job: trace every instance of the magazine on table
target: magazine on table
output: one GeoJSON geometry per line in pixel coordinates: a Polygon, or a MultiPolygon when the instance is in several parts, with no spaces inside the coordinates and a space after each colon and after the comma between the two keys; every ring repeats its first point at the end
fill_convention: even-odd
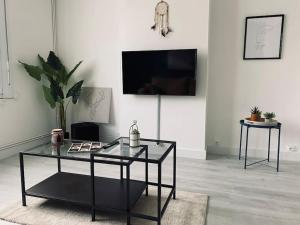
{"type": "Polygon", "coordinates": [[[100,142],[85,142],[81,143],[72,143],[69,149],[68,150],[69,153],[77,153],[88,152],[92,152],[100,150],[103,146],[104,145],[100,142]]]}

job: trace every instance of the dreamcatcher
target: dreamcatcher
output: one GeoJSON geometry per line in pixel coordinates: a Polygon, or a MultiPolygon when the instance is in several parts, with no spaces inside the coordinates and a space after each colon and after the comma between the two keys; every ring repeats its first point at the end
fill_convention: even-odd
{"type": "Polygon", "coordinates": [[[158,28],[161,35],[165,37],[169,32],[172,32],[171,28],[169,26],[169,7],[168,3],[162,0],[156,5],[155,10],[155,20],[154,18],[155,23],[151,28],[152,30],[156,30],[156,28],[158,28]]]}

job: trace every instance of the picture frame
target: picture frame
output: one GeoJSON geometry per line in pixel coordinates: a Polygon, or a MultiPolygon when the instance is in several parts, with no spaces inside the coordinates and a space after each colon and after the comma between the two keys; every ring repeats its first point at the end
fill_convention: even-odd
{"type": "Polygon", "coordinates": [[[272,59],[281,59],[282,47],[284,20],[285,17],[284,14],[279,14],[275,15],[256,16],[246,17],[245,24],[244,49],[243,59],[246,60],[272,59]]]}

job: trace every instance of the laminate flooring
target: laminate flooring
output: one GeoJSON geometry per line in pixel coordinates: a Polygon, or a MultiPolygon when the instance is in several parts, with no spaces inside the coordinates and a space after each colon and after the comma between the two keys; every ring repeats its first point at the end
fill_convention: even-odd
{"type": "MultiPolygon", "coordinates": [[[[250,167],[246,170],[243,169],[243,162],[234,157],[209,155],[207,161],[184,158],[177,158],[177,190],[201,193],[209,195],[209,203],[207,221],[207,225],[300,225],[300,162],[281,162],[281,170],[278,174],[275,169],[269,166],[257,165],[250,167]]],[[[18,154],[9,158],[0,161],[0,208],[6,206],[11,202],[15,202],[21,200],[21,195],[18,154]]],[[[56,172],[57,168],[55,159],[50,159],[25,156],[25,168],[26,186],[29,187],[56,172]]],[[[62,171],[75,172],[89,174],[89,164],[84,162],[70,161],[62,160],[62,171]]],[[[96,165],[96,175],[115,177],[119,177],[119,167],[108,165],[96,165]]],[[[167,183],[171,183],[172,173],[172,158],[166,160],[163,166],[163,182],[167,183]]],[[[133,178],[144,178],[144,167],[142,163],[135,163],[131,170],[133,178]]],[[[157,173],[156,167],[151,165],[149,176],[151,180],[155,180],[157,173]]],[[[275,166],[275,161],[269,164],[275,166]]],[[[1,222],[6,225],[10,223],[1,222]]]]}

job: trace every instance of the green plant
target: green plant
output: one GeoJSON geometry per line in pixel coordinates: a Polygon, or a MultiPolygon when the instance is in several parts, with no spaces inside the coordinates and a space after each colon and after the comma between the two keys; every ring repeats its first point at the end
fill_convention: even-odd
{"type": "Polygon", "coordinates": [[[260,116],[262,112],[261,112],[257,106],[256,106],[252,108],[251,109],[251,114],[256,114],[260,116]]]}
{"type": "Polygon", "coordinates": [[[262,111],[259,111],[258,114],[259,117],[261,117],[262,111]]]}
{"type": "Polygon", "coordinates": [[[69,81],[71,77],[83,61],[81,61],[70,71],[68,73],[66,67],[62,64],[61,60],[57,57],[53,51],[50,51],[46,62],[44,58],[38,55],[40,66],[36,66],[27,64],[20,61],[18,62],[22,64],[26,71],[30,76],[38,81],[42,81],[42,87],[45,99],[49,104],[51,108],[57,108],[57,112],[59,115],[59,124],[60,128],[62,128],[65,133],[66,130],[66,113],[68,105],[72,101],[73,104],[76,104],[79,98],[81,93],[82,85],[84,81],[82,80],[76,83],[69,88],[69,81]],[[47,86],[45,81],[42,80],[43,75],[49,81],[47,86]]]}
{"type": "Polygon", "coordinates": [[[265,118],[268,119],[272,120],[273,119],[277,116],[276,115],[274,112],[267,112],[265,113],[264,114],[265,118]]]}

